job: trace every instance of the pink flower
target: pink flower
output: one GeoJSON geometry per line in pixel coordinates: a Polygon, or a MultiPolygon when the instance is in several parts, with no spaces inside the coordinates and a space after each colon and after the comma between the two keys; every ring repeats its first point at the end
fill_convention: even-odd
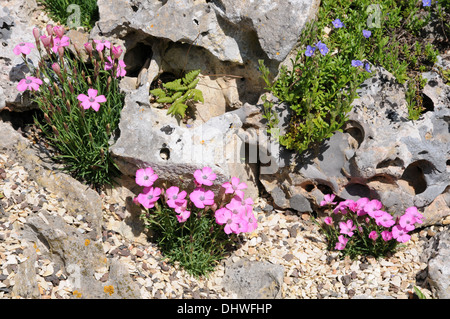
{"type": "Polygon", "coordinates": [[[44,47],[48,48],[52,47],[53,43],[53,37],[51,36],[47,36],[43,35],[41,36],[40,37],[42,44],[43,42],[44,47]]]}
{"type": "Polygon", "coordinates": [[[388,241],[392,239],[393,237],[391,232],[386,230],[382,232],[381,233],[382,239],[387,242],[388,241]]]}
{"type": "Polygon", "coordinates": [[[136,174],[135,180],[137,185],[148,187],[152,186],[155,181],[157,180],[158,176],[159,175],[156,175],[151,167],[146,167],[148,168],[142,168],[137,170],[135,176],[136,174]]]}
{"type": "Polygon", "coordinates": [[[177,215],[177,220],[181,223],[186,221],[190,216],[191,212],[187,210],[186,204],[187,206],[187,201],[185,201],[184,205],[178,206],[175,208],[175,212],[179,215],[177,215]]]}
{"type": "Polygon", "coordinates": [[[95,47],[98,52],[103,51],[104,47],[110,48],[111,47],[111,43],[109,41],[105,40],[94,40],[95,44],[96,42],[96,47],[95,47]]]}
{"type": "Polygon", "coordinates": [[[335,197],[335,195],[333,194],[326,194],[325,193],[324,198],[320,203],[320,206],[324,206],[330,204],[330,205],[332,204],[336,204],[336,202],[333,202],[333,201],[335,197]]]}
{"type": "Polygon", "coordinates": [[[414,223],[416,222],[416,218],[411,214],[406,213],[400,217],[399,222],[400,226],[406,230],[407,231],[411,231],[415,229],[414,223]]]}
{"type": "Polygon", "coordinates": [[[57,53],[59,48],[64,48],[62,47],[69,46],[70,44],[70,38],[66,36],[61,37],[63,38],[54,38],[53,42],[53,46],[52,49],[54,53],[57,53]]]}
{"type": "Polygon", "coordinates": [[[409,240],[411,236],[408,233],[407,235],[407,230],[398,225],[395,225],[392,229],[392,234],[393,238],[397,240],[398,242],[405,243],[409,240]]]}
{"type": "Polygon", "coordinates": [[[257,220],[254,214],[252,207],[249,207],[247,210],[246,214],[241,215],[241,217],[244,221],[246,225],[246,232],[253,232],[257,227],[257,220]]]}
{"type": "Polygon", "coordinates": [[[228,194],[233,194],[233,193],[242,198],[244,197],[244,192],[241,190],[247,188],[247,186],[244,182],[240,183],[240,179],[237,177],[232,177],[231,180],[231,182],[227,182],[221,185],[223,186],[221,187],[225,188],[225,193],[228,194]]]}
{"type": "Polygon", "coordinates": [[[225,225],[224,230],[226,234],[234,233],[238,233],[242,231],[243,227],[243,220],[239,216],[234,214],[229,210],[225,208],[222,208],[217,210],[215,214],[216,222],[220,225],[226,224],[225,225]]]}
{"type": "Polygon", "coordinates": [[[209,167],[205,167],[201,170],[196,170],[194,173],[195,180],[200,184],[202,185],[211,186],[216,178],[216,174],[211,171],[213,170],[209,167]]]}
{"type": "Polygon", "coordinates": [[[187,194],[185,190],[180,192],[178,187],[174,186],[170,186],[166,191],[167,202],[168,206],[172,208],[176,208],[182,206],[187,202],[185,198],[187,194]]]}
{"type": "Polygon", "coordinates": [[[368,236],[370,239],[375,240],[378,238],[378,235],[376,231],[372,231],[368,236]]]}
{"type": "Polygon", "coordinates": [[[157,202],[161,193],[161,189],[156,187],[157,188],[149,187],[145,187],[142,194],[141,192],[137,197],[137,201],[141,204],[146,208],[149,209],[149,208],[153,208],[155,203],[157,202]]]}
{"type": "Polygon", "coordinates": [[[31,48],[32,48],[36,47],[31,43],[26,42],[22,42],[20,43],[14,47],[13,52],[16,55],[24,54],[25,55],[29,54],[31,52],[31,48]]]}
{"type": "Polygon", "coordinates": [[[28,90],[37,91],[39,90],[39,86],[43,83],[41,79],[30,76],[28,76],[24,79],[20,80],[17,86],[17,90],[18,90],[22,92],[28,89],[28,90]]]}
{"type": "Polygon", "coordinates": [[[120,46],[120,45],[118,46],[112,46],[112,53],[115,59],[119,59],[119,58],[121,55],[123,51],[123,50],[120,46]]]}
{"type": "Polygon", "coordinates": [[[100,103],[106,102],[106,99],[104,95],[101,95],[97,96],[98,91],[94,89],[88,89],[88,95],[83,94],[79,94],[77,97],[84,109],[89,109],[91,106],[96,112],[98,111],[100,107],[100,103]]]}
{"type": "Polygon", "coordinates": [[[383,212],[383,214],[375,219],[377,225],[381,225],[382,226],[388,228],[394,225],[395,224],[395,220],[393,218],[389,213],[381,211],[377,211],[379,212],[383,212]]]}
{"type": "Polygon", "coordinates": [[[365,197],[361,198],[356,201],[356,210],[357,216],[362,216],[367,214],[367,213],[364,209],[365,206],[368,202],[369,204],[369,199],[365,197]]]}
{"type": "Polygon", "coordinates": [[[414,207],[410,207],[405,210],[405,214],[407,214],[413,216],[415,218],[415,222],[422,224],[423,222],[423,215],[418,212],[417,208],[413,206],[414,207]]]}
{"type": "Polygon", "coordinates": [[[220,225],[224,224],[226,221],[226,219],[225,212],[230,211],[227,208],[223,207],[221,208],[220,208],[215,211],[215,215],[216,223],[220,225]]]}
{"type": "Polygon", "coordinates": [[[245,214],[247,210],[246,206],[241,204],[241,199],[237,196],[236,196],[231,199],[231,201],[225,207],[233,213],[233,214],[238,215],[245,214]]]}
{"type": "Polygon", "coordinates": [[[329,216],[325,217],[324,220],[325,224],[330,225],[332,225],[333,221],[333,219],[329,216]]]}
{"type": "Polygon", "coordinates": [[[63,37],[65,30],[63,26],[55,26],[54,28],[53,26],[53,30],[56,36],[57,37],[61,39],[63,37]]]}
{"type": "Polygon", "coordinates": [[[345,249],[345,247],[348,241],[348,238],[346,238],[342,235],[341,234],[338,238],[338,242],[336,244],[335,249],[337,250],[341,250],[345,249]]]}
{"type": "Polygon", "coordinates": [[[336,214],[340,212],[343,214],[346,214],[347,212],[347,208],[353,210],[351,211],[355,211],[356,203],[352,200],[349,199],[339,203],[333,211],[336,214]]]}
{"type": "Polygon", "coordinates": [[[379,211],[382,207],[383,206],[381,202],[377,200],[372,200],[366,204],[363,209],[367,212],[367,214],[373,218],[376,218],[371,214],[375,211],[379,211]]]}
{"type": "Polygon", "coordinates": [[[209,206],[214,204],[214,193],[210,190],[206,191],[202,188],[197,188],[190,194],[189,198],[194,204],[197,208],[205,208],[205,206],[209,206]]]}
{"type": "Polygon", "coordinates": [[[350,219],[346,221],[348,222],[340,222],[339,225],[340,229],[340,233],[343,234],[347,235],[350,237],[352,237],[354,233],[353,232],[356,228],[357,227],[353,225],[353,221],[350,219]]]}
{"type": "MultiPolygon", "coordinates": [[[[126,66],[125,62],[123,60],[119,60],[116,72],[116,78],[123,77],[126,75],[126,69],[125,71],[126,66]]],[[[109,61],[105,62],[105,70],[109,70],[113,69],[114,63],[114,62],[109,55],[107,58],[108,60],[109,61]]]]}

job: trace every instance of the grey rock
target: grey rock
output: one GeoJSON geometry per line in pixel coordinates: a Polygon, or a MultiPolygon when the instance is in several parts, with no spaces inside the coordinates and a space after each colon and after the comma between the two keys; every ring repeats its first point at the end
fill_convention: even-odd
{"type": "Polygon", "coordinates": [[[297,195],[292,196],[289,201],[290,207],[295,210],[301,212],[312,212],[311,204],[310,203],[306,197],[300,194],[295,194],[297,195]]]}
{"type": "Polygon", "coordinates": [[[272,299],[281,298],[282,292],[282,287],[284,275],[284,267],[280,265],[275,265],[267,262],[255,261],[251,261],[243,259],[226,267],[223,279],[223,285],[226,290],[237,294],[237,298],[250,299],[272,299]]]}
{"type": "Polygon", "coordinates": [[[1,139],[0,144],[0,148],[9,154],[10,158],[18,162],[28,171],[30,175],[41,187],[45,187],[59,196],[59,198],[64,199],[63,206],[69,213],[74,214],[82,213],[87,222],[94,231],[92,235],[98,238],[101,236],[102,204],[100,196],[97,192],[66,174],[59,171],[53,164],[51,159],[47,158],[45,154],[41,153],[35,148],[33,148],[29,141],[16,131],[13,128],[9,123],[0,121],[0,132],[1,136],[8,136],[8,139],[1,139]]]}
{"type": "Polygon", "coordinates": [[[13,289],[14,294],[23,298],[30,299],[36,299],[41,297],[40,292],[38,287],[38,283],[36,277],[36,269],[34,264],[36,259],[36,253],[34,249],[30,246],[24,250],[24,254],[27,258],[25,261],[19,264],[17,273],[15,277],[15,283],[13,289]]]}
{"type": "Polygon", "coordinates": [[[89,235],[79,233],[76,228],[65,223],[64,219],[58,215],[52,215],[46,212],[42,212],[36,216],[32,215],[28,217],[24,227],[23,238],[32,243],[36,243],[41,252],[65,271],[74,288],[81,293],[82,298],[92,299],[109,298],[139,298],[140,295],[125,266],[118,260],[109,265],[105,254],[104,254],[101,240],[96,241],[90,240],[89,235]],[[109,266],[109,285],[113,285],[114,293],[111,295],[106,294],[103,288],[105,285],[100,280],[96,280],[94,276],[95,272],[104,272],[108,270],[109,266]]]}
{"type": "MultiPolygon", "coordinates": [[[[21,56],[16,56],[13,52],[14,47],[21,42],[29,42],[34,44],[35,42],[32,32],[33,27],[30,22],[30,15],[32,11],[36,9],[36,3],[32,1],[19,1],[13,0],[6,3],[0,8],[0,79],[2,86],[0,93],[0,110],[6,107],[15,111],[23,111],[35,108],[30,98],[29,92],[25,91],[23,94],[16,89],[18,82],[27,75],[29,75],[29,70],[21,56]]],[[[27,56],[27,60],[30,65],[36,66],[39,56],[37,50],[33,49],[31,53],[27,56]]]]}
{"type": "MultiPolygon", "coordinates": [[[[432,72],[423,75],[429,80],[423,91],[428,109],[417,121],[409,121],[407,105],[405,98],[405,86],[398,84],[394,77],[383,68],[373,68],[373,77],[365,81],[358,90],[359,98],[354,100],[348,123],[341,132],[337,132],[330,138],[300,155],[280,147],[278,162],[279,168],[275,173],[265,174],[260,171],[260,181],[268,192],[272,194],[275,204],[281,208],[291,208],[297,202],[291,199],[298,195],[308,199],[313,209],[317,208],[324,194],[334,194],[343,199],[357,199],[361,197],[380,199],[390,212],[400,215],[409,206],[417,206],[425,215],[424,225],[436,222],[450,214],[448,193],[450,177],[448,167],[450,148],[449,120],[450,116],[450,87],[444,84],[438,75],[432,72]]],[[[289,116],[289,112],[281,112],[280,123],[284,123],[289,116]]]]}
{"type": "Polygon", "coordinates": [[[263,53],[273,60],[282,61],[294,47],[298,37],[306,22],[315,16],[320,1],[305,1],[301,0],[281,1],[277,0],[257,1],[248,3],[236,0],[208,1],[200,1],[194,2],[185,0],[179,1],[170,0],[161,2],[155,0],[142,2],[121,0],[108,1],[100,0],[98,3],[100,15],[100,19],[97,26],[102,34],[119,33],[125,33],[135,30],[152,37],[167,39],[173,42],[180,42],[193,43],[206,49],[219,59],[223,61],[229,61],[242,63],[257,54],[263,53]]]}
{"type": "Polygon", "coordinates": [[[450,230],[447,226],[445,230],[432,237],[425,247],[424,251],[421,256],[421,260],[427,262],[428,266],[426,274],[426,281],[430,286],[434,297],[440,299],[450,299],[450,230]]]}
{"type": "Polygon", "coordinates": [[[246,195],[254,197],[258,194],[256,179],[250,166],[241,160],[241,154],[245,146],[236,133],[242,125],[238,115],[228,112],[220,116],[213,117],[204,123],[194,123],[191,127],[178,123],[176,119],[166,114],[167,110],[161,110],[150,106],[148,87],[142,86],[133,93],[126,96],[125,105],[122,111],[119,127],[121,133],[117,141],[110,150],[122,173],[128,176],[133,176],[138,168],[151,166],[158,175],[160,182],[166,182],[172,185],[177,185],[184,189],[193,189],[193,174],[195,170],[207,166],[211,167],[218,176],[212,189],[218,191],[221,184],[228,180],[232,176],[237,176],[243,181],[247,181],[249,187],[246,191],[246,195]]]}

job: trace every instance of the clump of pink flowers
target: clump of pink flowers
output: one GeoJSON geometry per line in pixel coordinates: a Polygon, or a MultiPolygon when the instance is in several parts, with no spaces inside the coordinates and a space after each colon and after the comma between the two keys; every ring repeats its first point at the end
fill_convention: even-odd
{"type": "Polygon", "coordinates": [[[238,234],[254,232],[258,226],[257,220],[253,210],[253,201],[251,197],[246,197],[244,191],[248,186],[237,177],[232,177],[230,181],[219,184],[216,173],[208,166],[194,171],[189,189],[183,189],[175,185],[166,186],[167,182],[159,180],[157,173],[150,167],[137,169],[135,180],[136,184],[142,187],[140,193],[134,198],[134,202],[144,208],[141,218],[146,228],[150,230],[151,237],[158,246],[164,256],[170,261],[176,262],[187,271],[195,276],[204,275],[213,269],[221,259],[225,258],[238,239],[238,234]]]}
{"type": "Polygon", "coordinates": [[[404,214],[398,217],[395,217],[383,209],[383,205],[379,200],[366,198],[361,198],[355,201],[350,199],[339,202],[334,201],[336,196],[332,194],[326,194],[320,205],[328,208],[328,215],[319,224],[327,238],[330,249],[338,250],[353,257],[360,255],[384,256],[388,253],[394,251],[398,243],[405,243],[409,241],[411,237],[410,232],[414,230],[417,224],[423,224],[423,215],[419,213],[417,208],[413,206],[406,209],[404,214]]]}
{"type": "Polygon", "coordinates": [[[176,186],[171,186],[166,189],[152,186],[158,178],[151,167],[137,169],[136,174],[135,183],[144,187],[141,193],[135,198],[135,202],[140,204],[147,209],[154,209],[160,199],[161,204],[171,208],[176,215],[177,219],[180,223],[186,222],[191,215],[192,211],[195,210],[197,215],[204,215],[212,211],[212,216],[218,225],[223,225],[223,229],[226,234],[252,232],[257,228],[257,220],[253,211],[253,200],[249,197],[246,198],[243,189],[247,188],[246,184],[240,181],[238,177],[232,177],[230,182],[223,183],[221,186],[224,190],[222,197],[217,201],[216,194],[205,187],[212,186],[217,177],[210,167],[204,167],[195,171],[193,175],[193,181],[195,188],[188,194],[185,190],[181,190],[176,186]]]}

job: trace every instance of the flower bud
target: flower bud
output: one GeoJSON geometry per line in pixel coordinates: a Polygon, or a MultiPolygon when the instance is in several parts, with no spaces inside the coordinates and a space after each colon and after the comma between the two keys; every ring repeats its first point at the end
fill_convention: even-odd
{"type": "Polygon", "coordinates": [[[69,100],[66,100],[66,104],[67,110],[70,114],[71,111],[71,108],[69,100]]]}
{"type": "Polygon", "coordinates": [[[52,36],[53,34],[53,28],[52,24],[47,24],[46,29],[47,32],[49,36],[52,36]]]}
{"type": "Polygon", "coordinates": [[[39,37],[41,38],[40,39],[44,46],[44,47],[49,48],[51,48],[53,45],[53,37],[51,36],[47,36],[43,35],[39,37]]]}
{"type": "Polygon", "coordinates": [[[64,48],[63,46],[59,46],[57,50],[60,58],[61,59],[61,63],[64,64],[63,58],[64,54],[64,48]]]}
{"type": "Polygon", "coordinates": [[[53,63],[51,67],[52,67],[53,71],[60,77],[61,77],[61,71],[60,67],[58,63],[53,63]]]}
{"type": "Polygon", "coordinates": [[[107,82],[106,89],[104,90],[108,91],[109,90],[109,86],[110,86],[112,79],[110,75],[107,80],[107,82]]]}
{"type": "Polygon", "coordinates": [[[106,126],[106,132],[108,136],[110,135],[111,131],[110,125],[109,122],[106,126]]]}
{"type": "Polygon", "coordinates": [[[40,50],[40,31],[39,29],[35,27],[32,32],[33,32],[33,36],[34,36],[37,49],[40,50]]]}
{"type": "Polygon", "coordinates": [[[72,94],[74,93],[74,89],[71,82],[68,82],[69,89],[72,94]]]}
{"type": "Polygon", "coordinates": [[[61,135],[59,133],[55,126],[52,126],[53,133],[58,137],[61,135]]]}
{"type": "Polygon", "coordinates": [[[55,89],[55,91],[57,95],[61,95],[61,92],[57,84],[55,83],[57,82],[53,82],[53,85],[55,89]]]}
{"type": "Polygon", "coordinates": [[[49,124],[51,124],[51,121],[47,113],[44,113],[44,117],[45,121],[49,124]]]}
{"type": "Polygon", "coordinates": [[[87,52],[90,58],[92,58],[92,54],[93,50],[92,44],[89,42],[88,42],[84,44],[85,49],[87,52]]]}
{"type": "Polygon", "coordinates": [[[53,27],[53,30],[56,36],[61,39],[63,36],[65,31],[63,26],[57,26],[53,27]]]}
{"type": "Polygon", "coordinates": [[[92,82],[90,77],[87,77],[87,81],[89,86],[92,86],[92,82]]]}
{"type": "Polygon", "coordinates": [[[111,50],[112,54],[113,55],[115,59],[119,59],[123,51],[123,50],[120,46],[120,45],[118,46],[111,46],[111,50]]]}
{"type": "Polygon", "coordinates": [[[65,132],[69,132],[69,130],[68,126],[66,122],[63,123],[64,129],[67,131],[65,132]]]}

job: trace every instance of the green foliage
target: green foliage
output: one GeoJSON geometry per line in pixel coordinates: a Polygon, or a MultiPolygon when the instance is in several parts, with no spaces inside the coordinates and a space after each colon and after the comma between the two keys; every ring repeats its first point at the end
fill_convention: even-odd
{"type": "Polygon", "coordinates": [[[167,114],[184,118],[186,110],[189,102],[204,102],[202,91],[195,89],[199,81],[198,76],[200,74],[200,70],[194,70],[189,72],[182,78],[162,84],[163,88],[157,88],[150,91],[153,96],[157,97],[157,102],[163,104],[168,104],[170,105],[168,109],[167,114]]]}
{"type": "Polygon", "coordinates": [[[422,293],[422,291],[416,286],[413,287],[415,293],[419,299],[427,299],[424,293],[422,293]]]}
{"type": "Polygon", "coordinates": [[[406,101],[408,105],[408,112],[410,120],[418,120],[424,109],[423,104],[423,99],[420,93],[423,88],[427,82],[427,80],[422,78],[421,79],[419,75],[409,80],[407,90],[405,94],[406,101]]]}
{"type": "Polygon", "coordinates": [[[81,25],[89,30],[91,30],[98,19],[99,21],[99,13],[97,4],[97,0],[38,0],[38,3],[42,4],[49,15],[54,21],[59,22],[66,26],[67,20],[72,13],[71,11],[67,12],[67,7],[72,4],[79,5],[80,7],[80,21],[81,25]]]}
{"type": "Polygon", "coordinates": [[[156,243],[163,254],[172,262],[179,262],[180,266],[185,269],[188,273],[197,277],[205,275],[212,271],[219,261],[223,259],[233,245],[234,236],[227,235],[223,230],[223,225],[219,225],[215,221],[214,213],[211,209],[207,210],[192,208],[191,215],[185,223],[180,223],[177,219],[174,209],[167,207],[161,201],[156,204],[154,208],[141,215],[146,227],[152,232],[156,243]]]}

